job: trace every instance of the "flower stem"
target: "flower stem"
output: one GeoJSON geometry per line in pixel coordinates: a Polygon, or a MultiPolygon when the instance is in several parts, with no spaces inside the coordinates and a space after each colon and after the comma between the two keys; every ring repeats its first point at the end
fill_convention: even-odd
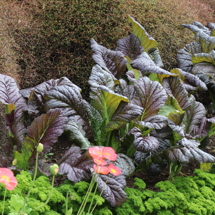
{"type": "MultiPolygon", "coordinates": [[[[92,214],[93,214],[93,212],[95,209],[97,205],[97,201],[93,208],[91,212],[89,213],[92,214]]],[[[101,197],[102,194],[104,190],[105,185],[104,187],[103,185],[102,190],[103,191],[101,191],[99,196],[101,197]]],[[[106,180],[105,184],[107,184],[108,180],[106,180]]],[[[98,183],[97,186],[98,188],[98,183]]]]}
{"type": "Polygon", "coordinates": [[[7,190],[5,186],[5,188],[3,200],[3,204],[2,215],[4,214],[4,210],[5,202],[6,192],[7,190]]]}
{"type": "Polygon", "coordinates": [[[26,201],[29,197],[33,186],[33,184],[36,178],[38,166],[38,157],[39,153],[37,151],[36,156],[36,160],[34,174],[33,179],[31,183],[31,186],[28,192],[26,197],[25,198],[24,205],[23,203],[22,211],[24,211],[26,206],[26,201]]]}
{"type": "Polygon", "coordinates": [[[84,210],[88,199],[93,187],[95,183],[94,176],[93,176],[90,183],[89,187],[87,191],[87,194],[86,194],[84,199],[78,211],[77,215],[82,215],[82,214],[84,210]]]}
{"type": "Polygon", "coordinates": [[[92,206],[96,192],[98,187],[98,183],[96,183],[96,185],[93,195],[93,197],[90,204],[88,211],[89,214],[90,212],[90,210],[92,206]]]}

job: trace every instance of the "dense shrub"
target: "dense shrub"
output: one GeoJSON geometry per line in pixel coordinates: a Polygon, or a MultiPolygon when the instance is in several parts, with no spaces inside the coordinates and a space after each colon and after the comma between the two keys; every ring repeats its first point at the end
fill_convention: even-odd
{"type": "MultiPolygon", "coordinates": [[[[22,88],[26,88],[52,78],[57,78],[65,76],[71,79],[74,83],[79,85],[83,90],[88,88],[86,84],[93,64],[89,41],[92,37],[101,44],[113,50],[117,40],[127,35],[131,29],[127,21],[127,15],[129,14],[145,27],[148,32],[159,42],[159,48],[166,70],[176,66],[176,62],[175,57],[178,49],[183,47],[185,43],[190,42],[194,36],[190,33],[186,33],[178,27],[182,23],[189,23],[196,21],[206,24],[213,21],[213,10],[210,8],[214,6],[213,0],[203,1],[199,1],[193,0],[189,1],[153,0],[148,1],[136,0],[115,0],[111,1],[105,0],[96,1],[84,0],[50,0],[52,1],[40,0],[36,1],[24,0],[19,1],[15,0],[9,2],[2,0],[6,8],[10,13],[6,16],[3,9],[1,13],[3,17],[4,24],[7,20],[7,35],[2,34],[8,38],[13,38],[10,44],[6,44],[11,52],[11,44],[14,49],[9,56],[19,64],[18,72],[21,80],[20,84],[22,88]],[[15,50],[16,57],[12,58],[15,50]],[[9,11],[13,8],[14,13],[9,11]]],[[[8,70],[17,70],[16,66],[9,67],[2,63],[1,71],[8,70]]],[[[3,47],[6,43],[2,41],[1,46],[3,47]]],[[[7,71],[6,73],[11,73],[11,71],[7,71]]],[[[9,50],[5,48],[6,52],[9,50]]]]}

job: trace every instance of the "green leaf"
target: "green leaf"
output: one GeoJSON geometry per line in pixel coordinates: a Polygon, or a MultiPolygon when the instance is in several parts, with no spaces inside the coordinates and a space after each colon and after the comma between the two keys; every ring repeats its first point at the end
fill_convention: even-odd
{"type": "Polygon", "coordinates": [[[131,66],[131,62],[132,62],[130,58],[126,56],[127,62],[126,66],[127,66],[128,71],[133,71],[134,72],[134,76],[137,81],[140,77],[142,77],[142,75],[140,71],[136,69],[135,69],[131,66]]]}
{"type": "Polygon", "coordinates": [[[159,78],[157,78],[161,75],[153,73],[152,73],[151,72],[149,76],[148,76],[151,81],[155,81],[160,82],[159,78]]]}
{"type": "Polygon", "coordinates": [[[121,101],[127,102],[127,103],[129,102],[128,98],[116,93],[105,87],[102,86],[98,88],[96,92],[92,92],[90,96],[92,100],[91,101],[92,104],[95,109],[98,110],[101,115],[104,120],[105,118],[106,126],[110,121],[112,116],[117,109],[121,101]]]}
{"type": "Polygon", "coordinates": [[[158,113],[158,114],[163,116],[167,116],[171,113],[175,112],[176,110],[174,106],[169,104],[166,104],[162,107],[161,108],[158,113]]]}
{"type": "Polygon", "coordinates": [[[151,49],[154,48],[155,48],[159,45],[158,44],[155,40],[154,38],[150,37],[143,26],[142,26],[130,16],[129,15],[128,20],[132,25],[133,30],[133,34],[137,36],[138,37],[140,41],[142,46],[144,47],[144,51],[147,52],[151,49]]]}
{"type": "Polygon", "coordinates": [[[106,128],[106,131],[110,131],[116,129],[118,129],[124,125],[130,122],[139,116],[141,116],[143,111],[143,108],[139,106],[129,103],[121,102],[119,105],[119,106],[113,115],[110,122],[108,124],[106,128]]]}
{"type": "Polygon", "coordinates": [[[215,65],[215,51],[213,50],[209,53],[197,53],[192,56],[192,63],[195,64],[203,62],[207,62],[211,63],[215,65]]]}
{"type": "Polygon", "coordinates": [[[215,133],[215,124],[213,123],[212,123],[208,132],[208,136],[210,137],[214,135],[215,133]]]}

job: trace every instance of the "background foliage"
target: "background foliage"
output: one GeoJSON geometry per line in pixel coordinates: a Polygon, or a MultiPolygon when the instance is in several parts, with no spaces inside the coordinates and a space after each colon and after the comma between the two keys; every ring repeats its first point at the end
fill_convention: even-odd
{"type": "MultiPolygon", "coordinates": [[[[152,0],[148,1],[136,0],[102,0],[98,1],[82,0],[33,0],[14,0],[8,1],[4,0],[0,0],[2,7],[0,10],[1,21],[0,56],[0,73],[9,74],[17,80],[22,88],[30,87],[52,78],[58,78],[64,76],[69,78],[84,90],[88,88],[87,82],[93,63],[89,40],[93,38],[100,44],[111,49],[115,49],[116,40],[125,36],[131,31],[131,27],[127,21],[127,15],[129,14],[145,27],[149,34],[158,41],[161,55],[166,69],[170,69],[178,65],[175,58],[177,50],[183,47],[193,39],[193,34],[179,27],[183,23],[191,23],[194,21],[198,21],[205,25],[209,22],[214,22],[214,13],[215,3],[211,0],[183,0],[179,2],[170,0],[152,0]]],[[[87,90],[84,96],[88,97],[87,90]]]]}

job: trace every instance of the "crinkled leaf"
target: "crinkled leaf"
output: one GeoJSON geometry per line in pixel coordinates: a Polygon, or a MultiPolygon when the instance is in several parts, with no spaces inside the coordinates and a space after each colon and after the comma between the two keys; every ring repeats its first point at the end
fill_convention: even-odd
{"type": "Polygon", "coordinates": [[[143,50],[143,47],[142,47],[139,39],[135,35],[131,33],[130,35],[122,39],[119,39],[117,42],[117,47],[116,49],[117,51],[121,51],[124,55],[128,57],[132,60],[134,60],[137,56],[141,54],[143,50]]]}
{"type": "Polygon", "coordinates": [[[137,162],[139,164],[144,161],[148,159],[149,158],[153,157],[155,155],[156,157],[156,154],[162,151],[166,151],[165,150],[170,147],[170,143],[161,139],[157,139],[159,140],[159,148],[158,146],[157,150],[151,152],[145,153],[138,151],[137,150],[134,154],[134,158],[135,162],[137,162]]]}
{"type": "Polygon", "coordinates": [[[183,123],[185,126],[185,131],[187,134],[191,134],[192,130],[193,132],[194,127],[199,126],[202,119],[203,118],[206,116],[206,112],[205,108],[203,104],[194,100],[191,103],[191,104],[187,110],[186,109],[184,120],[183,118],[183,123]]]}
{"type": "Polygon", "coordinates": [[[81,148],[76,146],[73,146],[69,148],[64,154],[61,158],[59,162],[60,163],[67,163],[73,166],[75,166],[75,163],[76,165],[78,159],[82,156],[81,153],[81,148]]]}
{"type": "Polygon", "coordinates": [[[182,163],[188,163],[192,161],[194,161],[200,163],[214,163],[215,161],[215,157],[209,154],[194,146],[186,145],[187,146],[169,148],[169,149],[166,150],[165,153],[170,161],[175,162],[173,161],[178,161],[182,163]]]}
{"type": "Polygon", "coordinates": [[[91,103],[96,110],[98,110],[102,117],[106,121],[106,125],[109,123],[112,116],[117,109],[121,101],[127,102],[128,104],[129,100],[127,98],[119,94],[118,94],[103,86],[99,87],[98,87],[96,92],[92,92],[90,96],[92,100],[91,99],[91,103]]]}
{"type": "Polygon", "coordinates": [[[71,181],[76,183],[83,180],[89,180],[91,175],[90,170],[93,166],[93,161],[92,157],[90,157],[88,153],[81,154],[81,150],[80,147],[74,146],[73,146],[69,148],[62,157],[59,162],[60,163],[59,170],[59,174],[67,174],[68,179],[71,181]]]}
{"type": "Polygon", "coordinates": [[[203,117],[200,123],[200,125],[196,125],[193,130],[193,136],[197,138],[207,137],[206,136],[208,135],[207,122],[207,118],[205,117],[203,117]]]}
{"type": "Polygon", "coordinates": [[[192,63],[195,64],[202,62],[207,62],[211,63],[215,65],[215,51],[213,50],[209,53],[197,53],[192,56],[192,63]]]}
{"type": "Polygon", "coordinates": [[[39,143],[41,143],[45,146],[43,152],[47,152],[50,151],[50,148],[53,143],[57,142],[59,136],[63,133],[65,125],[67,121],[67,117],[64,117],[62,111],[58,109],[54,109],[47,112],[47,113],[35,118],[31,125],[28,127],[27,131],[27,135],[24,140],[22,147],[21,153],[16,152],[15,157],[16,158],[18,162],[18,166],[21,168],[25,168],[27,165],[28,160],[39,143]]]}
{"type": "Polygon", "coordinates": [[[97,110],[92,106],[90,104],[86,106],[86,110],[90,123],[91,126],[94,139],[94,140],[97,144],[98,145],[102,145],[103,143],[105,134],[104,133],[105,123],[105,119],[103,119],[101,115],[98,110],[97,110]]]}
{"type": "Polygon", "coordinates": [[[66,125],[64,130],[69,132],[69,136],[70,140],[74,140],[78,142],[80,145],[81,143],[81,149],[85,149],[85,150],[89,148],[90,144],[90,143],[86,137],[85,135],[85,131],[83,130],[81,125],[76,122],[73,118],[69,118],[69,119],[66,125]]]}
{"type": "Polygon", "coordinates": [[[210,36],[203,32],[198,32],[196,35],[196,41],[200,44],[202,48],[202,52],[204,53],[208,53],[215,49],[215,37],[210,36]]]}
{"type": "Polygon", "coordinates": [[[143,152],[150,152],[155,150],[159,147],[159,143],[158,139],[152,136],[147,136],[143,137],[142,134],[141,130],[136,127],[135,127],[131,129],[129,133],[130,133],[134,135],[134,143],[133,143],[136,150],[143,152]]]}
{"type": "Polygon", "coordinates": [[[139,116],[142,115],[143,108],[139,106],[129,103],[121,102],[118,107],[114,114],[113,115],[110,122],[108,124],[106,128],[106,131],[109,131],[120,128],[123,125],[130,122],[139,116]]]}
{"type": "Polygon", "coordinates": [[[44,152],[50,150],[49,148],[53,143],[57,142],[59,136],[63,133],[65,125],[66,125],[67,121],[67,117],[64,117],[63,113],[62,111],[58,109],[53,109],[55,110],[49,110],[47,113],[35,118],[31,125],[28,127],[27,134],[29,139],[35,144],[42,143],[44,146],[44,152]]]}
{"type": "Polygon", "coordinates": [[[151,56],[153,60],[156,65],[160,67],[163,67],[164,65],[161,58],[159,51],[159,50],[157,47],[155,50],[150,52],[150,58],[151,56]]]}
{"type": "Polygon", "coordinates": [[[215,123],[215,117],[210,117],[212,118],[208,118],[206,121],[208,122],[215,123]]]}
{"type": "MultiPolygon", "coordinates": [[[[208,79],[209,77],[214,78],[215,74],[215,66],[213,64],[209,63],[202,62],[204,63],[199,63],[195,65],[194,66],[192,69],[192,73],[198,75],[202,74],[207,75],[208,79]]],[[[205,80],[201,78],[202,81],[207,84],[207,82],[203,81],[205,80]]]]}
{"type": "Polygon", "coordinates": [[[7,126],[9,127],[10,131],[13,135],[14,140],[15,144],[19,147],[21,147],[21,143],[23,142],[24,136],[26,129],[24,125],[24,115],[23,111],[27,110],[27,105],[25,100],[21,95],[14,79],[6,75],[0,74],[0,102],[1,102],[8,105],[12,104],[15,106],[15,110],[11,112],[12,113],[6,115],[7,126]]]}
{"type": "Polygon", "coordinates": [[[120,83],[116,88],[115,92],[124,96],[128,98],[129,100],[130,101],[131,101],[134,95],[134,85],[130,85],[123,79],[118,80],[120,81],[120,83]]]}
{"type": "Polygon", "coordinates": [[[142,120],[144,120],[154,115],[158,114],[159,109],[164,105],[168,97],[167,98],[166,92],[163,88],[159,83],[155,81],[151,81],[148,77],[145,77],[138,79],[134,86],[135,90],[133,100],[132,98],[132,103],[144,108],[144,112],[142,118],[142,120]]]}
{"type": "Polygon", "coordinates": [[[184,126],[182,122],[182,125],[178,125],[173,122],[172,120],[168,119],[168,125],[172,130],[178,134],[183,137],[185,136],[184,126]]]}
{"type": "Polygon", "coordinates": [[[197,147],[201,144],[195,140],[191,139],[183,138],[182,139],[178,141],[177,145],[186,146],[187,146],[197,147]]]}
{"type": "Polygon", "coordinates": [[[155,48],[159,45],[158,44],[155,40],[155,39],[148,35],[147,31],[145,30],[143,26],[142,26],[130,16],[129,16],[128,20],[131,24],[132,23],[133,34],[138,37],[140,41],[142,46],[144,47],[144,51],[148,52],[150,49],[155,48]]]}
{"type": "Polygon", "coordinates": [[[70,87],[74,87],[79,91],[81,91],[81,89],[76,85],[71,82],[68,78],[64,77],[63,77],[59,79],[52,79],[44,82],[34,87],[20,90],[20,92],[25,98],[29,98],[32,91],[34,91],[41,96],[43,96],[45,92],[46,92],[52,89],[57,86],[60,86],[65,85],[70,87]]]}
{"type": "Polygon", "coordinates": [[[183,77],[184,75],[184,81],[186,84],[190,84],[192,86],[196,87],[200,87],[204,90],[207,90],[207,87],[205,83],[198,78],[200,77],[197,77],[197,76],[187,72],[182,71],[184,70],[178,69],[177,69],[180,73],[183,77]]]}
{"type": "Polygon", "coordinates": [[[7,127],[5,119],[5,106],[1,101],[0,104],[0,127],[1,125],[0,131],[1,135],[0,136],[0,167],[7,167],[11,166],[12,158],[12,154],[13,148],[12,144],[9,144],[9,136],[7,127]]]}
{"type": "MultiPolygon", "coordinates": [[[[18,99],[22,98],[16,83],[14,79],[9,76],[1,74],[0,75],[0,101],[4,104],[15,104],[15,103],[18,99]]],[[[26,105],[24,101],[24,99],[22,99],[23,101],[23,105],[27,106],[26,105]]]]}
{"type": "Polygon", "coordinates": [[[87,180],[89,180],[90,176],[90,175],[91,174],[86,171],[82,169],[75,167],[71,166],[67,163],[61,163],[59,167],[59,174],[66,174],[68,179],[73,182],[76,183],[80,181],[87,180]]]}
{"type": "Polygon", "coordinates": [[[94,53],[93,56],[94,61],[101,67],[107,70],[108,71],[112,72],[113,75],[117,78],[119,78],[125,73],[126,69],[126,65],[127,61],[122,52],[118,51],[113,51],[104,47],[100,45],[93,39],[90,40],[91,44],[91,47],[94,53]]]}
{"type": "Polygon", "coordinates": [[[130,70],[126,72],[126,76],[127,76],[129,82],[133,83],[137,82],[135,81],[138,80],[141,76],[142,78],[142,75],[137,78],[136,79],[134,70],[130,70]]]}
{"type": "Polygon", "coordinates": [[[125,202],[126,198],[126,194],[124,191],[126,184],[125,178],[123,175],[115,176],[114,176],[110,174],[106,175],[98,174],[94,173],[95,180],[98,184],[98,191],[102,193],[102,197],[108,201],[111,205],[111,206],[116,207],[121,205],[125,202]]]}
{"type": "Polygon", "coordinates": [[[199,43],[195,42],[191,42],[190,44],[185,45],[185,47],[184,48],[179,50],[177,56],[177,60],[179,64],[179,66],[183,71],[187,72],[191,72],[193,66],[192,59],[192,55],[195,53],[201,53],[202,51],[201,45],[199,43]]]}
{"type": "Polygon", "coordinates": [[[215,28],[215,23],[208,23],[207,26],[209,29],[214,30],[215,28]]]}
{"type": "Polygon", "coordinates": [[[88,120],[87,115],[85,109],[86,103],[84,99],[82,97],[78,89],[74,87],[70,87],[65,85],[61,86],[57,86],[55,87],[51,90],[46,92],[44,96],[47,101],[46,102],[45,107],[47,110],[55,108],[70,108],[70,109],[75,111],[75,114],[73,115],[80,115],[84,120],[87,124],[88,120]]]}
{"type": "Polygon", "coordinates": [[[203,32],[209,35],[210,34],[210,30],[206,27],[204,26],[199,22],[196,21],[191,24],[181,24],[182,27],[189,29],[195,33],[202,32],[203,32]]]}
{"type": "Polygon", "coordinates": [[[88,83],[90,84],[92,92],[93,90],[94,92],[94,88],[96,88],[100,86],[105,86],[111,90],[114,90],[116,85],[116,79],[112,74],[107,71],[102,69],[99,65],[95,65],[92,69],[91,74],[89,78],[88,83]]]}
{"type": "Polygon", "coordinates": [[[115,166],[119,167],[122,171],[123,175],[126,177],[130,175],[134,172],[135,168],[135,166],[131,158],[125,155],[126,154],[119,153],[117,157],[117,159],[114,163],[115,166]]]}
{"type": "Polygon", "coordinates": [[[39,116],[40,114],[44,113],[44,108],[45,102],[42,96],[34,91],[35,90],[32,90],[29,97],[27,102],[28,106],[28,114],[32,117],[34,118],[39,116]]]}
{"type": "Polygon", "coordinates": [[[201,45],[203,54],[204,53],[208,53],[215,49],[215,37],[211,36],[211,31],[200,23],[196,22],[195,22],[190,25],[182,24],[183,27],[187,28],[196,33],[195,37],[197,42],[201,45]]]}
{"type": "Polygon", "coordinates": [[[168,71],[163,69],[156,65],[146,52],[142,52],[136,59],[131,62],[131,66],[135,69],[140,70],[143,75],[146,75],[150,73],[160,74],[164,74],[172,76],[173,74],[169,72],[168,71]]]}
{"type": "Polygon", "coordinates": [[[152,129],[160,129],[167,126],[167,117],[159,115],[154,115],[156,116],[153,116],[143,121],[140,121],[136,123],[140,125],[143,127],[146,127],[152,129]]]}
{"type": "Polygon", "coordinates": [[[188,99],[188,94],[183,85],[179,77],[171,77],[169,78],[164,78],[163,81],[163,86],[168,94],[170,96],[177,100],[177,101],[182,109],[183,109],[187,108],[190,104],[189,97],[188,99]]]}

